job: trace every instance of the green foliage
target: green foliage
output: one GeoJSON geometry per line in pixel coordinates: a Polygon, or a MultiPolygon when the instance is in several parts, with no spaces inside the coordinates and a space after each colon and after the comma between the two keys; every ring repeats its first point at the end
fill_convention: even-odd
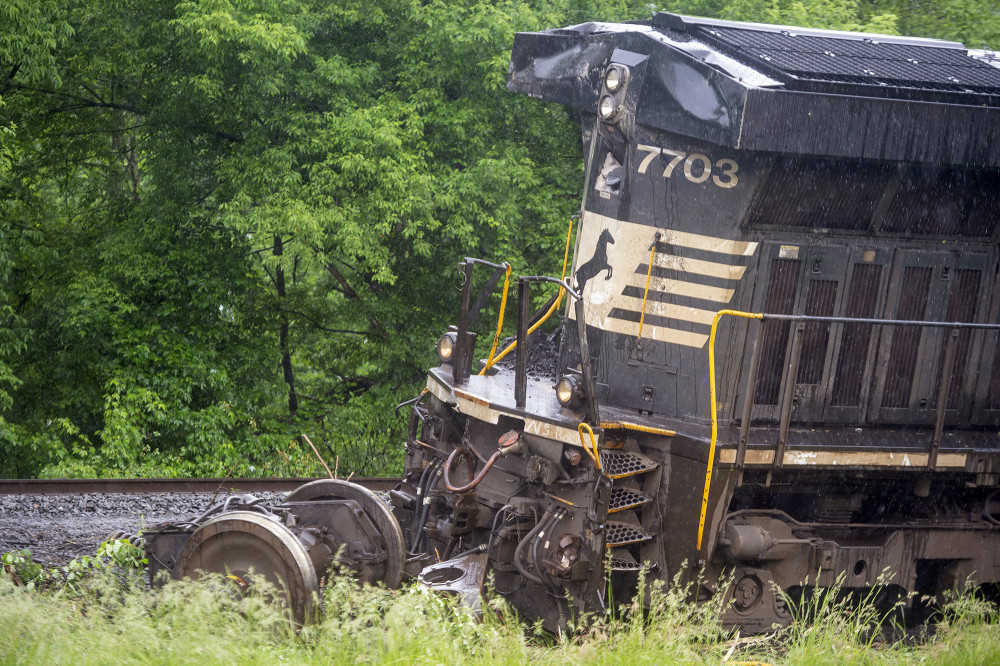
{"type": "Polygon", "coordinates": [[[125,539],[112,539],[102,543],[99,547],[96,554],[98,558],[106,558],[114,566],[124,570],[136,571],[142,574],[148,563],[142,548],[131,543],[125,539]]]}
{"type": "MultiPolygon", "coordinates": [[[[388,409],[419,391],[424,370],[435,361],[433,345],[457,312],[456,261],[465,255],[510,262],[519,273],[559,274],[568,220],[579,205],[582,169],[577,119],[570,110],[506,92],[508,53],[515,33],[588,21],[646,18],[652,6],[629,0],[601,3],[590,0],[454,0],[408,1],[212,0],[123,2],[119,0],[7,0],[0,10],[0,264],[0,476],[258,475],[317,471],[315,456],[296,439],[304,432],[346,473],[387,474],[398,468],[404,422],[388,409]]],[[[728,18],[931,35],[967,40],[971,46],[1000,45],[1000,16],[987,0],[930,3],[910,0],[675,0],[663,9],[728,18]]],[[[500,296],[495,295],[479,322],[483,344],[491,337],[500,296]]],[[[550,294],[539,288],[536,306],[550,294]]]]}
{"type": "Polygon", "coordinates": [[[102,543],[94,556],[84,556],[73,559],[64,565],[47,569],[33,560],[31,550],[10,551],[0,555],[0,567],[13,583],[29,590],[48,589],[60,594],[79,594],[93,579],[111,575],[116,576],[119,584],[128,587],[136,585],[141,587],[145,579],[147,562],[142,549],[123,539],[112,539],[102,543]]]}
{"type": "Polygon", "coordinates": [[[918,644],[899,643],[875,645],[855,630],[865,622],[850,618],[853,612],[867,615],[865,608],[824,613],[783,633],[743,639],[718,627],[721,601],[695,607],[688,602],[690,589],[677,585],[653,592],[648,600],[639,599],[618,619],[598,619],[575,633],[551,635],[524,624],[501,597],[491,597],[479,618],[449,598],[416,585],[397,590],[359,586],[348,577],[333,577],[322,593],[325,613],[299,629],[265,589],[253,594],[234,594],[232,585],[220,575],[192,582],[170,582],[163,588],[149,591],[140,585],[127,585],[110,570],[99,569],[80,579],[74,588],[41,587],[29,590],[6,573],[0,574],[0,663],[245,663],[249,664],[296,663],[339,664],[367,663],[522,664],[604,663],[608,664],[721,663],[822,664],[995,663],[1000,655],[997,607],[967,595],[959,596],[943,610],[944,621],[918,644]]]}
{"type": "Polygon", "coordinates": [[[0,555],[0,564],[4,573],[11,577],[14,582],[31,590],[44,580],[44,571],[42,566],[34,562],[31,558],[32,552],[28,549],[23,549],[19,551],[10,551],[0,555]]]}

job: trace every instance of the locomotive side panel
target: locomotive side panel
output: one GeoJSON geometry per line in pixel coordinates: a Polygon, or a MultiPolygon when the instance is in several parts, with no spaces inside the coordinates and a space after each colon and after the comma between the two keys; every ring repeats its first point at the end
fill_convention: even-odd
{"type": "Polygon", "coordinates": [[[739,226],[751,204],[760,176],[760,159],[670,134],[634,127],[635,136],[624,150],[619,130],[600,125],[591,163],[587,202],[578,236],[574,275],[585,299],[591,356],[596,368],[603,404],[693,422],[706,422],[708,384],[706,348],[712,320],[717,310],[742,306],[747,288],[752,282],[757,241],[745,240],[739,226]]]}
{"type": "MultiPolygon", "coordinates": [[[[591,365],[596,369],[603,418],[632,419],[678,431],[669,439],[635,435],[631,443],[661,465],[656,517],[643,509],[642,522],[657,537],[639,553],[668,575],[693,562],[706,563],[712,575],[728,570],[737,577],[732,590],[703,590],[732,595],[729,622],[758,630],[790,617],[771,585],[794,591],[810,575],[816,585],[830,586],[840,574],[850,588],[886,587],[887,599],[909,590],[932,596],[970,576],[981,583],[998,579],[998,564],[980,552],[1000,546],[991,506],[1000,468],[1000,440],[981,426],[996,423],[999,364],[995,331],[960,326],[998,323],[996,236],[1000,214],[997,162],[969,148],[905,139],[919,125],[879,132],[892,108],[955,121],[969,110],[948,104],[920,109],[902,100],[837,101],[816,96],[807,125],[813,128],[837,106],[869,121],[851,141],[831,142],[832,134],[780,126],[796,119],[778,113],[776,126],[757,125],[745,138],[726,133],[740,113],[717,76],[646,46],[633,35],[596,68],[609,72],[622,63],[633,68],[618,106],[588,118],[588,178],[575,262],[576,279],[585,300],[591,365]],[[721,448],[717,461],[710,460],[708,339],[714,317],[722,309],[853,321],[721,320],[715,347],[721,448]],[[702,505],[700,472],[717,465],[702,505]],[[957,330],[918,323],[959,322],[957,330]],[[952,164],[974,152],[978,163],[952,164]],[[907,325],[860,320],[906,320],[907,325]]],[[[745,104],[781,97],[750,85],[745,104]]],[[[566,344],[563,366],[580,365],[572,338],[566,344]]],[[[609,91],[599,84],[588,93],[603,102],[609,91]]],[[[766,117],[756,108],[745,119],[766,117]]]]}

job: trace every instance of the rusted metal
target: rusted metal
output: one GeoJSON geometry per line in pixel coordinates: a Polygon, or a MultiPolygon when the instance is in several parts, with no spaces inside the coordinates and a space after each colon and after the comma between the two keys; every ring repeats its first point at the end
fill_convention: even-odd
{"type": "Polygon", "coordinates": [[[578,324],[578,338],[581,356],[581,367],[587,389],[588,415],[592,422],[596,424],[600,423],[599,404],[596,393],[596,385],[591,364],[589,346],[586,333],[584,306],[582,298],[577,295],[575,303],[576,317],[578,324]]]}
{"type": "Polygon", "coordinates": [[[471,327],[475,322],[482,310],[482,308],[498,283],[500,278],[505,274],[506,269],[506,265],[497,265],[487,262],[483,262],[484,264],[495,267],[494,271],[482,289],[476,301],[471,307],[468,325],[471,327]]]}
{"type": "Polygon", "coordinates": [[[959,336],[959,329],[951,329],[947,343],[941,375],[939,392],[937,398],[935,425],[928,460],[928,469],[933,470],[936,466],[941,443],[947,407],[949,390],[956,357],[957,343],[959,336]]]}
{"type": "Polygon", "coordinates": [[[736,468],[742,470],[744,465],[746,452],[749,439],[749,431],[753,410],[753,389],[756,385],[758,376],[763,345],[760,333],[763,324],[757,323],[758,334],[755,338],[750,367],[746,384],[746,391],[741,421],[740,434],[736,457],[736,468]]]}
{"type": "Polygon", "coordinates": [[[781,469],[788,437],[788,430],[794,401],[795,381],[799,367],[805,323],[800,321],[795,327],[787,365],[786,376],[782,393],[782,403],[780,415],[779,436],[775,454],[774,465],[775,469],[781,469]]]}
{"type": "Polygon", "coordinates": [[[469,338],[469,328],[472,315],[470,311],[471,303],[471,292],[475,265],[475,261],[468,258],[464,261],[462,293],[453,363],[453,373],[456,384],[463,384],[470,376],[470,363],[472,342],[469,338]]]}

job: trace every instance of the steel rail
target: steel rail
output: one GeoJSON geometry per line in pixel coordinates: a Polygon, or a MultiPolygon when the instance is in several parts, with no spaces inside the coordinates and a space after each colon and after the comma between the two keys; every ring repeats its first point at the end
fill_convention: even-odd
{"type": "MultiPolygon", "coordinates": [[[[317,480],[313,478],[156,478],[152,479],[0,479],[0,495],[53,495],[94,493],[102,494],[194,493],[263,492],[289,492],[308,482],[317,480]]],[[[388,491],[400,481],[394,477],[357,477],[349,480],[370,490],[377,491],[388,491]]]]}

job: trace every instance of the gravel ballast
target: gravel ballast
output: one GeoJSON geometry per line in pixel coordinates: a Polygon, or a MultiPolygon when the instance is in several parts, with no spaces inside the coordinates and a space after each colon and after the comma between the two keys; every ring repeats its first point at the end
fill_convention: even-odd
{"type": "MultiPolygon", "coordinates": [[[[86,555],[94,555],[99,545],[111,534],[118,531],[137,533],[145,526],[150,526],[163,522],[189,519],[202,513],[210,505],[211,493],[161,493],[150,494],[0,495],[0,553],[27,548],[35,561],[48,566],[61,566],[74,558],[86,555]]],[[[255,493],[269,503],[280,503],[285,493],[255,493]]],[[[225,500],[225,494],[220,494],[215,501],[225,500]]]]}

